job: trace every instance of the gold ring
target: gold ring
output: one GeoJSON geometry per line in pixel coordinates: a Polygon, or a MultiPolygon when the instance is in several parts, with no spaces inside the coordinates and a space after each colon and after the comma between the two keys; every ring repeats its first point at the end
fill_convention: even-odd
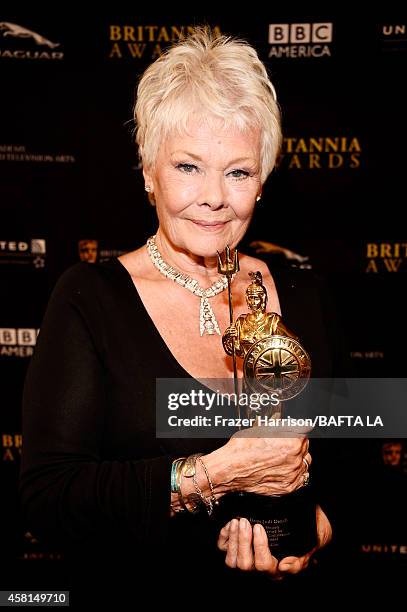
{"type": "Polygon", "coordinates": [[[306,467],[306,472],[310,471],[309,470],[310,465],[308,461],[303,457],[302,460],[306,467]]]}

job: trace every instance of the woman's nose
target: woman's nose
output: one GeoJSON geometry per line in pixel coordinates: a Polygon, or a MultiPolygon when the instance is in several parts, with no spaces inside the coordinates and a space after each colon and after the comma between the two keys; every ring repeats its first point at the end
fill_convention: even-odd
{"type": "Polygon", "coordinates": [[[203,183],[203,187],[201,197],[201,204],[208,205],[213,211],[226,205],[226,192],[223,174],[215,172],[205,177],[205,181],[203,183]]]}

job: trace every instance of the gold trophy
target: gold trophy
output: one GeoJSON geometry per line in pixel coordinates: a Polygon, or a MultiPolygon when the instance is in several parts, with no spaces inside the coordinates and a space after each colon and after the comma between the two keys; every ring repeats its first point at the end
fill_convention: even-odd
{"type": "MultiPolygon", "coordinates": [[[[267,299],[267,291],[262,282],[261,272],[249,272],[251,282],[246,290],[246,300],[250,313],[241,314],[233,323],[233,308],[230,282],[228,282],[229,296],[230,325],[223,334],[222,340],[224,351],[233,358],[235,392],[237,397],[238,383],[237,379],[236,356],[243,359],[243,391],[249,394],[267,394],[279,399],[277,412],[274,404],[267,405],[260,412],[256,409],[254,422],[258,421],[257,417],[283,418],[283,402],[291,399],[300,394],[307,384],[311,371],[311,361],[309,355],[301,345],[297,336],[284,325],[279,314],[266,311],[267,299]]],[[[253,524],[261,522],[267,534],[271,551],[278,558],[292,555],[301,556],[312,549],[316,543],[315,503],[307,474],[304,486],[292,493],[280,496],[267,496],[242,492],[228,494],[223,499],[223,518],[229,520],[234,517],[243,516],[253,524]]],[[[218,251],[218,272],[227,276],[228,280],[239,270],[237,249],[232,258],[229,247],[226,247],[224,262],[218,251]]],[[[252,418],[253,414],[246,414],[252,418]]]]}

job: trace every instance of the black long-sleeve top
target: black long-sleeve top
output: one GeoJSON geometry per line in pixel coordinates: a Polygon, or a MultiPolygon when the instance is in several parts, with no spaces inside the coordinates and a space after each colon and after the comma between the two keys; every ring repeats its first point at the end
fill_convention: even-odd
{"type": "MultiPolygon", "coordinates": [[[[173,458],[196,452],[209,452],[226,442],[212,439],[157,439],[155,429],[155,378],[190,377],[169,350],[148,314],[128,272],[117,258],[99,264],[78,263],[67,269],[60,277],[52,293],[40,330],[35,351],[28,369],[23,394],[23,446],[20,481],[21,499],[27,528],[42,541],[67,552],[78,566],[99,563],[109,576],[114,567],[140,577],[147,567],[162,578],[164,573],[169,576],[178,562],[193,568],[201,560],[208,571],[220,563],[215,544],[218,527],[204,515],[170,518],[170,471],[173,458]]],[[[287,270],[280,275],[273,273],[280,301],[284,323],[298,335],[312,357],[314,377],[331,376],[335,366],[333,348],[335,340],[329,309],[317,285],[309,283],[308,272],[287,270]]]]}

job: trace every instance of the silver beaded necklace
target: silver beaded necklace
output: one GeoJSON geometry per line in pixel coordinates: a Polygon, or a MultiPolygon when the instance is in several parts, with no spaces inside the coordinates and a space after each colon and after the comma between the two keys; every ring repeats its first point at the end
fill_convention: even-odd
{"type": "MultiPolygon", "coordinates": [[[[200,335],[208,334],[211,335],[215,333],[221,335],[220,329],[213,311],[208,299],[222,292],[228,285],[226,276],[221,275],[219,280],[215,281],[209,288],[203,289],[196,280],[187,275],[182,273],[171,266],[164,261],[156,245],[155,240],[156,236],[154,235],[147,240],[147,250],[153,264],[162,274],[190,291],[195,295],[200,296],[200,335]]],[[[236,276],[233,275],[231,280],[236,276]]]]}

